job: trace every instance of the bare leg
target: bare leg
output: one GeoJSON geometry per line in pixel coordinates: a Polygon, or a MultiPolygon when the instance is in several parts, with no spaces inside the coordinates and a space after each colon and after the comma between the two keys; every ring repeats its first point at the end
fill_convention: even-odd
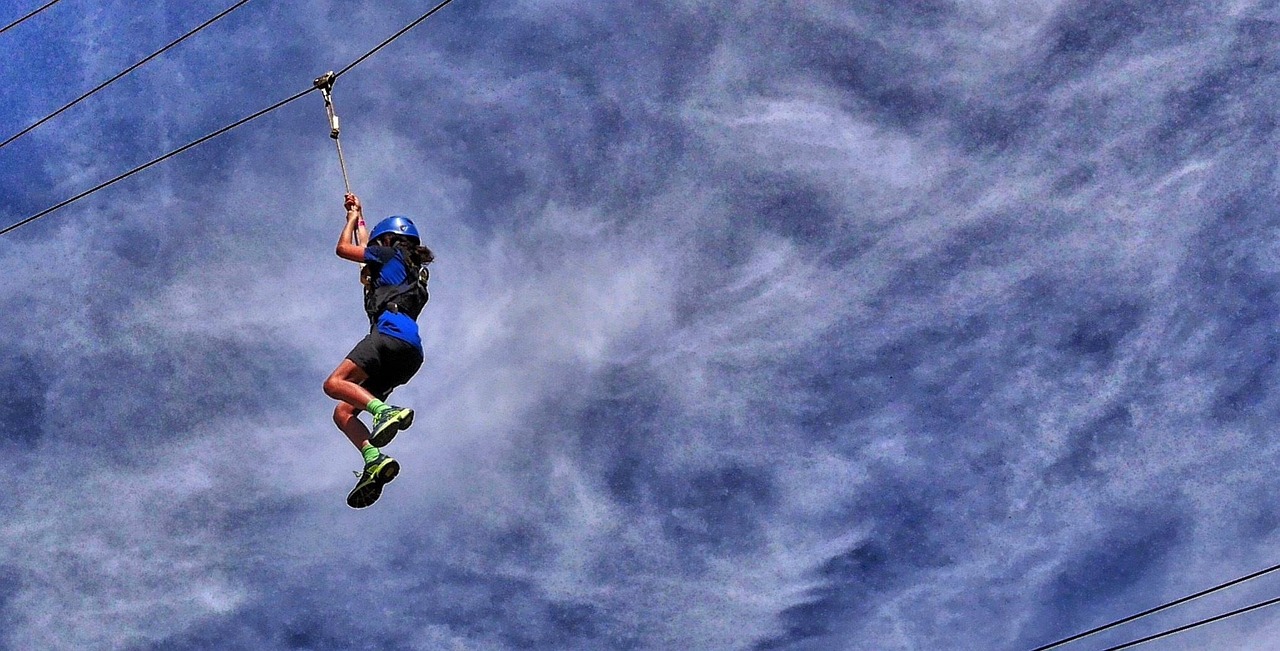
{"type": "Polygon", "coordinates": [[[359,410],[363,410],[376,397],[359,384],[368,378],[368,374],[362,369],[349,359],[344,359],[325,381],[323,387],[325,394],[334,399],[341,401],[359,410]]]}
{"type": "Polygon", "coordinates": [[[358,450],[362,450],[368,444],[369,430],[358,418],[359,410],[346,403],[339,403],[334,410],[334,422],[358,450]]]}
{"type": "Polygon", "coordinates": [[[334,422],[359,451],[368,443],[369,429],[356,417],[375,397],[359,384],[368,378],[367,374],[349,359],[344,359],[341,363],[325,381],[323,387],[326,394],[339,402],[334,411],[334,422]]]}

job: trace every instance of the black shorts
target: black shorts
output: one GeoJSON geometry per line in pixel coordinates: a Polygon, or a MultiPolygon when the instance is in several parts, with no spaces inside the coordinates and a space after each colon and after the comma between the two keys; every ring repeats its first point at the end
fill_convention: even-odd
{"type": "Polygon", "coordinates": [[[385,400],[393,389],[408,382],[419,369],[423,361],[422,353],[410,343],[378,332],[373,332],[360,341],[346,357],[370,376],[359,384],[380,400],[385,400]]]}

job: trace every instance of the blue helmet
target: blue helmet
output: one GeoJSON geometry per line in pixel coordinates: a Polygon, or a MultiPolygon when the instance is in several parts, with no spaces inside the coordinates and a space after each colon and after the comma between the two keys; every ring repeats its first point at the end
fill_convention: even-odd
{"type": "Polygon", "coordinates": [[[411,238],[420,243],[420,237],[415,225],[409,218],[402,216],[394,215],[381,220],[369,233],[369,241],[372,242],[382,235],[390,233],[401,235],[411,238]]]}

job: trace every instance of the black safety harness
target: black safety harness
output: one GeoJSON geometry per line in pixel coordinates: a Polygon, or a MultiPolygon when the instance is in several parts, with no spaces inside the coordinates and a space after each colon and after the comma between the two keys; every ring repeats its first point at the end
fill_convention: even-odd
{"type": "Polygon", "coordinates": [[[378,320],[382,313],[387,311],[405,314],[416,320],[429,299],[428,283],[429,279],[429,269],[424,265],[413,266],[407,253],[397,247],[397,255],[406,267],[406,280],[403,284],[389,285],[380,285],[378,281],[382,265],[369,263],[369,282],[365,286],[365,309],[370,321],[371,329],[375,328],[378,320]]]}

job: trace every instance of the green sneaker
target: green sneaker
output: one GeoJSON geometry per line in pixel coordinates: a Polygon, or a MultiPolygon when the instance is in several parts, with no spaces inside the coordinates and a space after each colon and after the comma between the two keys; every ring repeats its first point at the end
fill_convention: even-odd
{"type": "Polygon", "coordinates": [[[375,415],[373,419],[373,430],[369,440],[371,445],[380,448],[390,443],[400,430],[409,428],[413,421],[414,413],[412,409],[394,406],[390,406],[379,415],[375,415]]]}
{"type": "Polygon", "coordinates": [[[348,495],[347,502],[351,508],[360,509],[371,505],[378,500],[381,494],[383,485],[395,479],[400,469],[398,462],[391,457],[380,453],[377,458],[365,465],[362,473],[357,473],[359,477],[357,484],[348,495]]]}

